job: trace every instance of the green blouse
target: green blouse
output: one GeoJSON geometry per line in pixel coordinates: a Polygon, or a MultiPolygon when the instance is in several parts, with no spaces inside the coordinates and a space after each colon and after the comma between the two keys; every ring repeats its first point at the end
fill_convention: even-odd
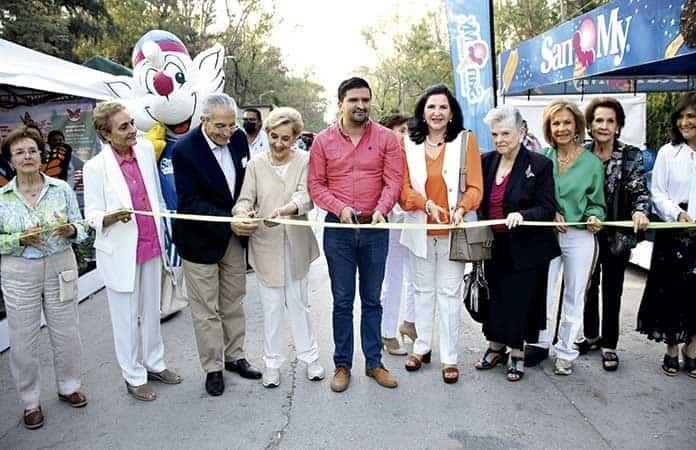
{"type": "MultiPolygon", "coordinates": [[[[560,211],[567,222],[580,222],[585,221],[591,216],[595,216],[600,220],[605,220],[606,212],[604,190],[604,168],[600,159],[588,151],[583,151],[569,169],[561,176],[558,171],[557,151],[551,147],[543,149],[541,153],[552,160],[554,169],[555,192],[560,211]]],[[[583,225],[576,228],[584,228],[583,225]]]]}

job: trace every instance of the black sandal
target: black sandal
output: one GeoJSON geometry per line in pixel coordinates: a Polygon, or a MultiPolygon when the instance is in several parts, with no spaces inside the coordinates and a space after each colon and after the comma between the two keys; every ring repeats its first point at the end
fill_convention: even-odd
{"type": "Polygon", "coordinates": [[[666,353],[663,360],[662,369],[665,375],[672,377],[677,376],[679,369],[679,360],[678,356],[670,356],[666,353]]]}
{"type": "Polygon", "coordinates": [[[593,342],[589,342],[586,338],[581,341],[573,343],[578,351],[580,355],[583,355],[593,351],[600,350],[600,344],[601,338],[599,338],[593,342]]]}
{"type": "Polygon", "coordinates": [[[520,370],[520,367],[524,369],[524,358],[517,357],[511,356],[511,364],[507,372],[506,377],[508,381],[512,382],[516,382],[521,380],[524,376],[524,370],[520,370]]]}
{"type": "Polygon", "coordinates": [[[605,371],[616,371],[619,365],[619,359],[617,354],[613,351],[602,351],[602,366],[605,371]]]}
{"type": "Polygon", "coordinates": [[[691,358],[687,356],[685,351],[686,350],[682,349],[682,353],[684,360],[684,366],[683,368],[687,375],[692,378],[696,378],[696,358],[691,358]]]}
{"type": "Polygon", "coordinates": [[[494,368],[499,364],[505,364],[507,361],[509,356],[509,352],[505,352],[505,347],[495,350],[489,347],[484,354],[481,360],[474,364],[477,370],[489,370],[494,368]],[[495,354],[496,356],[489,362],[487,358],[489,354],[495,354]]]}

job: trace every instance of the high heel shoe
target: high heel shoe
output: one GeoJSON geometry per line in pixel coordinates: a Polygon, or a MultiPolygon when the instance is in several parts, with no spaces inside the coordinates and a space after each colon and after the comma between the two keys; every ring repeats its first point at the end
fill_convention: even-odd
{"type": "Polygon", "coordinates": [[[399,342],[397,338],[388,338],[382,337],[382,343],[383,347],[388,353],[392,355],[402,356],[408,354],[407,350],[402,347],[399,342]]]}
{"type": "Polygon", "coordinates": [[[415,324],[414,322],[403,321],[400,325],[398,330],[403,342],[405,336],[409,337],[411,341],[415,343],[415,341],[417,338],[417,334],[415,324]]]}
{"type": "Polygon", "coordinates": [[[406,361],[405,366],[406,371],[416,371],[421,368],[423,363],[431,363],[431,351],[430,351],[423,355],[419,355],[414,353],[409,356],[406,361]]]}

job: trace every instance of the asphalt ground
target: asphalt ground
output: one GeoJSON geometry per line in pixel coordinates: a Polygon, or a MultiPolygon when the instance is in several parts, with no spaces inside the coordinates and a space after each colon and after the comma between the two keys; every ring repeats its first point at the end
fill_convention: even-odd
{"type": "MultiPolygon", "coordinates": [[[[56,397],[52,358],[47,331],[41,330],[39,344],[42,384],[41,402],[46,419],[43,428],[30,431],[21,426],[22,407],[9,371],[9,352],[0,353],[0,448],[5,449],[262,449],[267,448],[330,449],[511,449],[544,448],[593,449],[616,448],[645,449],[696,449],[696,381],[682,372],[675,379],[664,376],[660,368],[664,346],[649,341],[634,331],[636,314],[645,280],[644,270],[628,269],[623,298],[621,332],[618,353],[622,361],[617,372],[604,372],[598,352],[580,357],[571,377],[554,376],[550,359],[528,371],[521,382],[509,383],[502,367],[486,372],[474,371],[473,364],[487,347],[479,327],[463,309],[460,342],[460,382],[446,386],[441,380],[437,345],[431,363],[415,374],[404,371],[404,357],[384,355],[384,363],[399,380],[398,389],[384,389],[364,375],[364,360],[360,352],[358,323],[356,319],[356,353],[349,390],[336,394],[329,389],[329,378],[317,383],[306,380],[304,364],[294,361],[292,342],[288,336],[289,359],[282,370],[280,387],[266,390],[259,381],[245,379],[225,371],[226,390],[222,397],[209,397],[205,392],[188,308],[162,325],[169,367],[184,377],[182,385],[155,385],[159,397],[153,402],[140,402],[128,396],[115,359],[105,291],[98,292],[79,306],[83,352],[82,359],[83,387],[90,401],[84,409],[73,409],[56,397]]],[[[314,262],[310,275],[312,315],[327,375],[332,373],[331,295],[325,260],[314,262]]],[[[262,316],[255,276],[248,276],[246,351],[250,360],[259,368],[262,364],[262,316]]]]}

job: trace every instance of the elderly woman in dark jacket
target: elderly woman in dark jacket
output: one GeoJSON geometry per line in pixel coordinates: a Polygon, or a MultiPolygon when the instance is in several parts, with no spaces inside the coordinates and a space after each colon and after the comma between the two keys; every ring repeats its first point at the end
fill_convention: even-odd
{"type": "Polygon", "coordinates": [[[507,346],[511,351],[511,364],[507,374],[508,381],[518,381],[524,376],[524,341],[537,341],[538,332],[546,327],[545,295],[549,262],[561,252],[551,227],[516,227],[526,221],[552,221],[557,209],[554,194],[553,164],[548,158],[531,152],[522,145],[522,117],[517,109],[509,106],[491,110],[484,120],[490,126],[496,151],[483,156],[484,197],[479,210],[479,217],[483,219],[505,219],[506,224],[492,227],[495,235],[492,259],[484,264],[491,295],[489,314],[484,320],[483,331],[489,342],[489,348],[475,367],[480,370],[487,370],[507,361],[510,354],[505,351],[507,346]]]}
{"type": "Polygon", "coordinates": [[[597,156],[604,164],[605,176],[604,187],[608,221],[632,220],[635,228],[631,230],[609,227],[598,232],[599,255],[588,292],[584,312],[584,339],[575,344],[581,354],[601,348],[603,369],[614,372],[618,367],[619,361],[616,351],[618,341],[620,308],[625,269],[629,259],[631,249],[636,243],[635,233],[646,229],[648,225],[649,197],[641,150],[617,140],[625,123],[625,113],[620,103],[612,97],[597,97],[589,104],[585,111],[587,129],[593,140],[586,148],[597,156]],[[602,290],[602,319],[600,336],[599,299],[600,278],[602,290]]]}

